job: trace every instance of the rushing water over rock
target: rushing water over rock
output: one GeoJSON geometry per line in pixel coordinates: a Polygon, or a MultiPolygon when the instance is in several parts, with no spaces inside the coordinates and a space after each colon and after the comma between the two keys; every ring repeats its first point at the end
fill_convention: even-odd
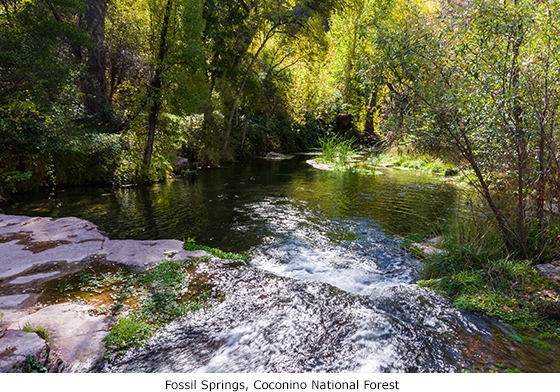
{"type": "Polygon", "coordinates": [[[185,319],[171,325],[145,347],[131,352],[115,365],[105,367],[105,371],[162,372],[299,372],[306,371],[329,372],[354,371],[376,372],[397,371],[454,371],[461,362],[462,346],[453,339],[453,332],[461,328],[477,331],[460,313],[448,307],[446,303],[426,290],[411,285],[401,284],[380,291],[374,296],[353,295],[323,282],[283,278],[249,266],[226,264],[216,260],[198,266],[197,278],[223,294],[224,300],[206,310],[195,312],[185,319]]]}
{"type": "Polygon", "coordinates": [[[399,248],[398,234],[422,230],[429,221],[453,219],[460,202],[459,191],[451,185],[417,173],[387,171],[384,175],[367,176],[355,174],[318,171],[297,160],[278,162],[260,162],[200,173],[196,176],[143,188],[79,192],[74,190],[59,193],[49,200],[27,197],[7,208],[8,213],[64,216],[72,215],[91,220],[114,239],[151,239],[196,237],[197,243],[249,254],[250,265],[215,260],[197,265],[193,279],[218,293],[212,297],[223,299],[168,326],[144,347],[133,350],[115,362],[103,364],[98,370],[117,372],[406,372],[450,372],[477,367],[488,370],[496,363],[526,371],[559,371],[557,347],[540,351],[494,337],[496,329],[507,335],[506,327],[451,308],[443,298],[414,284],[419,278],[420,261],[399,248]]]}

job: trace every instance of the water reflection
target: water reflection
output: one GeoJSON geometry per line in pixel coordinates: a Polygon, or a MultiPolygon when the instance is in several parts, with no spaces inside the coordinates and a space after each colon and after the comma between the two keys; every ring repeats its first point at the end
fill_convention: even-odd
{"type": "Polygon", "coordinates": [[[411,172],[387,170],[383,175],[370,176],[320,171],[312,168],[301,158],[287,161],[272,161],[259,160],[249,163],[240,163],[226,168],[201,171],[195,175],[146,186],[115,189],[96,187],[73,188],[50,194],[46,192],[32,195],[18,195],[17,199],[5,208],[5,213],[53,217],[74,216],[93,221],[113,239],[181,239],[194,236],[198,243],[219,247],[229,251],[245,252],[264,242],[269,235],[269,226],[274,220],[287,227],[303,224],[314,225],[330,240],[340,241],[361,235],[348,227],[341,228],[338,222],[351,220],[356,227],[365,224],[386,236],[422,230],[427,223],[440,219],[451,219],[460,194],[455,187],[435,180],[430,176],[411,172]],[[276,217],[256,214],[255,209],[260,202],[265,210],[271,206],[290,206],[276,217]]]}

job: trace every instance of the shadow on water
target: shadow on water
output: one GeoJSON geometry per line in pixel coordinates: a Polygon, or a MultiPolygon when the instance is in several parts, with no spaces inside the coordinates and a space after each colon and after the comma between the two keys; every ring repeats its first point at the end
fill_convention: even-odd
{"type": "Polygon", "coordinates": [[[429,223],[454,219],[462,203],[459,188],[427,175],[406,171],[387,170],[380,175],[364,175],[316,170],[305,163],[305,156],[286,161],[257,160],[148,186],[111,189],[93,187],[68,189],[52,194],[24,195],[5,208],[5,213],[53,217],[74,216],[92,221],[112,239],[176,239],[195,238],[197,243],[249,255],[251,266],[221,265],[217,260],[199,265],[196,271],[226,296],[207,311],[198,311],[171,325],[143,348],[134,350],[116,363],[103,365],[102,371],[204,371],[208,372],[285,371],[450,372],[464,369],[542,371],[559,371],[557,346],[541,349],[499,338],[514,333],[500,324],[452,309],[445,300],[415,285],[421,262],[399,248],[396,236],[425,230],[429,223]]]}

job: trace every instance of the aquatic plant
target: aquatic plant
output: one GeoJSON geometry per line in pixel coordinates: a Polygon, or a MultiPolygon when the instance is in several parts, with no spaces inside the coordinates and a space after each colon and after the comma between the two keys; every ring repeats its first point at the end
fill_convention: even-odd
{"type": "MultiPolygon", "coordinates": [[[[191,288],[190,276],[187,270],[191,265],[208,260],[203,258],[183,262],[169,261],[164,261],[154,268],[144,272],[129,272],[125,275],[124,279],[127,284],[122,287],[125,289],[131,286],[140,286],[143,293],[140,297],[134,311],[119,320],[105,339],[105,346],[108,352],[107,357],[111,358],[114,354],[121,354],[132,347],[140,346],[166,324],[182,317],[189,312],[207,307],[210,296],[206,286],[203,290],[191,288]]],[[[93,282],[102,281],[109,282],[113,278],[119,280],[123,280],[123,274],[101,274],[101,276],[91,276],[88,281],[93,282]]],[[[114,307],[112,311],[117,312],[121,309],[114,307]]]]}
{"type": "Polygon", "coordinates": [[[322,152],[322,156],[317,158],[317,161],[331,166],[336,170],[340,170],[347,169],[350,164],[352,156],[356,154],[353,148],[354,140],[353,138],[347,139],[340,135],[330,133],[322,137],[319,138],[319,143],[322,152]]]}

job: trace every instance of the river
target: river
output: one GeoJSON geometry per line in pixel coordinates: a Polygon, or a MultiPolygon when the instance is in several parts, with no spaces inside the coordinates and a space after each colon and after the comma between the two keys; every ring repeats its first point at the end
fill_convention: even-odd
{"type": "Polygon", "coordinates": [[[291,160],[277,161],[258,160],[210,170],[148,186],[123,188],[83,187],[21,196],[5,208],[5,213],[53,217],[74,216],[92,221],[112,239],[195,239],[197,243],[248,255],[250,265],[204,266],[206,277],[226,298],[209,310],[198,311],[181,321],[173,323],[144,347],[132,351],[116,363],[102,365],[101,371],[192,372],[316,371],[321,372],[452,372],[464,370],[483,370],[560,371],[557,345],[547,350],[499,338],[514,332],[499,323],[451,308],[445,299],[416,286],[422,262],[399,248],[401,235],[424,230],[429,224],[455,219],[464,204],[460,189],[427,174],[387,169],[377,176],[316,170],[304,162],[310,157],[299,156],[291,160]]]}

